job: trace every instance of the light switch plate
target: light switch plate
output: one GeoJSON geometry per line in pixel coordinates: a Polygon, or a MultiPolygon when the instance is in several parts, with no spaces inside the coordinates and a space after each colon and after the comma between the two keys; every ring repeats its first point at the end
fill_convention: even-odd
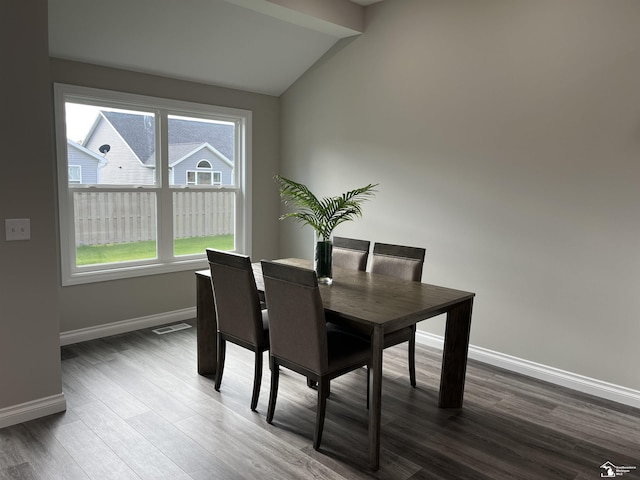
{"type": "Polygon", "coordinates": [[[30,218],[24,219],[5,219],[6,241],[24,240],[30,240],[30,218]]]}

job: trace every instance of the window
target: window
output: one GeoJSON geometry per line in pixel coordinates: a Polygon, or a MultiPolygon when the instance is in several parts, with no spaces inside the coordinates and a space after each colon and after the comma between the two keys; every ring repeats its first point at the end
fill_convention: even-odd
{"type": "Polygon", "coordinates": [[[62,285],[68,285],[206,267],[205,247],[249,252],[250,205],[248,184],[251,113],[246,111],[66,85],[55,84],[55,97],[62,270],[62,285]]]}
{"type": "Polygon", "coordinates": [[[78,184],[82,183],[81,168],[81,166],[77,165],[69,165],[68,168],[68,179],[69,183],[78,184]]]}
{"type": "Polygon", "coordinates": [[[211,163],[207,160],[202,160],[197,163],[196,170],[186,170],[186,183],[190,185],[218,185],[222,184],[222,171],[213,171],[211,163]]]}

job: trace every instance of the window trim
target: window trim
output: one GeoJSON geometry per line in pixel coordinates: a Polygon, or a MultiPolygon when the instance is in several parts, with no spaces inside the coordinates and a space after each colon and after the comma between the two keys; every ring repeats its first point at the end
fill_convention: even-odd
{"type": "Polygon", "coordinates": [[[196,167],[198,168],[195,170],[185,170],[185,176],[186,180],[185,184],[190,186],[203,185],[207,186],[222,185],[222,172],[211,168],[196,167]],[[207,184],[198,182],[199,173],[211,173],[211,183],[207,184]],[[195,183],[189,181],[189,173],[193,173],[195,178],[195,183]],[[220,179],[217,181],[215,180],[216,176],[220,179]]]}
{"type": "Polygon", "coordinates": [[[236,251],[251,255],[252,243],[251,221],[252,131],[252,111],[134,94],[59,83],[54,83],[54,104],[57,160],[59,221],[61,265],[61,281],[64,286],[207,268],[205,253],[185,256],[173,256],[172,192],[188,190],[197,191],[203,188],[212,188],[216,191],[236,191],[236,197],[236,220],[235,227],[236,251]],[[111,103],[133,109],[155,110],[161,113],[156,124],[158,160],[156,185],[99,186],[101,190],[125,191],[129,190],[139,192],[141,187],[146,191],[156,192],[158,258],[147,260],[76,267],[75,262],[75,236],[73,212],[73,188],[84,188],[91,190],[91,186],[69,187],[68,176],[65,106],[66,101],[81,103],[99,102],[105,106],[111,103]],[[237,133],[234,146],[237,153],[234,167],[235,187],[214,184],[210,187],[194,185],[171,185],[169,176],[173,174],[169,167],[166,119],[169,115],[196,116],[224,118],[236,124],[237,133]]]}
{"type": "Polygon", "coordinates": [[[75,184],[82,184],[82,166],[80,165],[68,165],[68,174],[67,172],[69,184],[70,183],[75,184]],[[69,175],[69,171],[72,169],[77,169],[77,170],[79,174],[79,180],[77,181],[72,181],[71,179],[71,175],[69,175]]]}

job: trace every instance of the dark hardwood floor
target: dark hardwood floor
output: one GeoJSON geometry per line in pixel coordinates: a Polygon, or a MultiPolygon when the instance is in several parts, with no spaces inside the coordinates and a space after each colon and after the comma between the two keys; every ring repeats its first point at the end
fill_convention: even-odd
{"type": "Polygon", "coordinates": [[[638,467],[621,478],[640,478],[640,410],[581,394],[472,361],[468,365],[464,409],[444,410],[436,408],[439,381],[440,353],[417,345],[417,389],[410,388],[406,364],[406,345],[385,350],[384,361],[382,442],[380,471],[371,472],[367,465],[366,371],[362,369],[333,381],[320,453],[311,448],[316,395],[299,375],[283,369],[273,426],[264,421],[269,391],[269,370],[265,367],[258,412],[250,411],[254,354],[228,343],[226,371],[220,392],[215,392],[213,379],[196,374],[196,327],[159,336],[150,329],[62,347],[63,387],[68,404],[68,411],[0,430],[0,479],[332,479],[569,479],[582,480],[600,478],[602,463],[638,467]]]}

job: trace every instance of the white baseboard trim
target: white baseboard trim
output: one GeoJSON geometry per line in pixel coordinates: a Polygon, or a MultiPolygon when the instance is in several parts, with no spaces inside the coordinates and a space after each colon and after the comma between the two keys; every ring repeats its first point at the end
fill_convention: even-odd
{"type": "MultiPolygon", "coordinates": [[[[470,345],[468,356],[472,359],[554,384],[637,408],[640,408],[640,391],[609,383],[515,357],[480,347],[470,345]]],[[[443,350],[444,337],[417,330],[416,343],[443,350]]]]}
{"type": "Polygon", "coordinates": [[[141,329],[159,326],[161,325],[195,318],[196,314],[196,307],[191,307],[184,309],[142,317],[91,327],[64,332],[60,332],[60,345],[67,345],[100,338],[129,332],[141,329]]]}
{"type": "Polygon", "coordinates": [[[39,418],[66,410],[66,401],[63,393],[55,395],[0,409],[0,429],[39,418]]]}

